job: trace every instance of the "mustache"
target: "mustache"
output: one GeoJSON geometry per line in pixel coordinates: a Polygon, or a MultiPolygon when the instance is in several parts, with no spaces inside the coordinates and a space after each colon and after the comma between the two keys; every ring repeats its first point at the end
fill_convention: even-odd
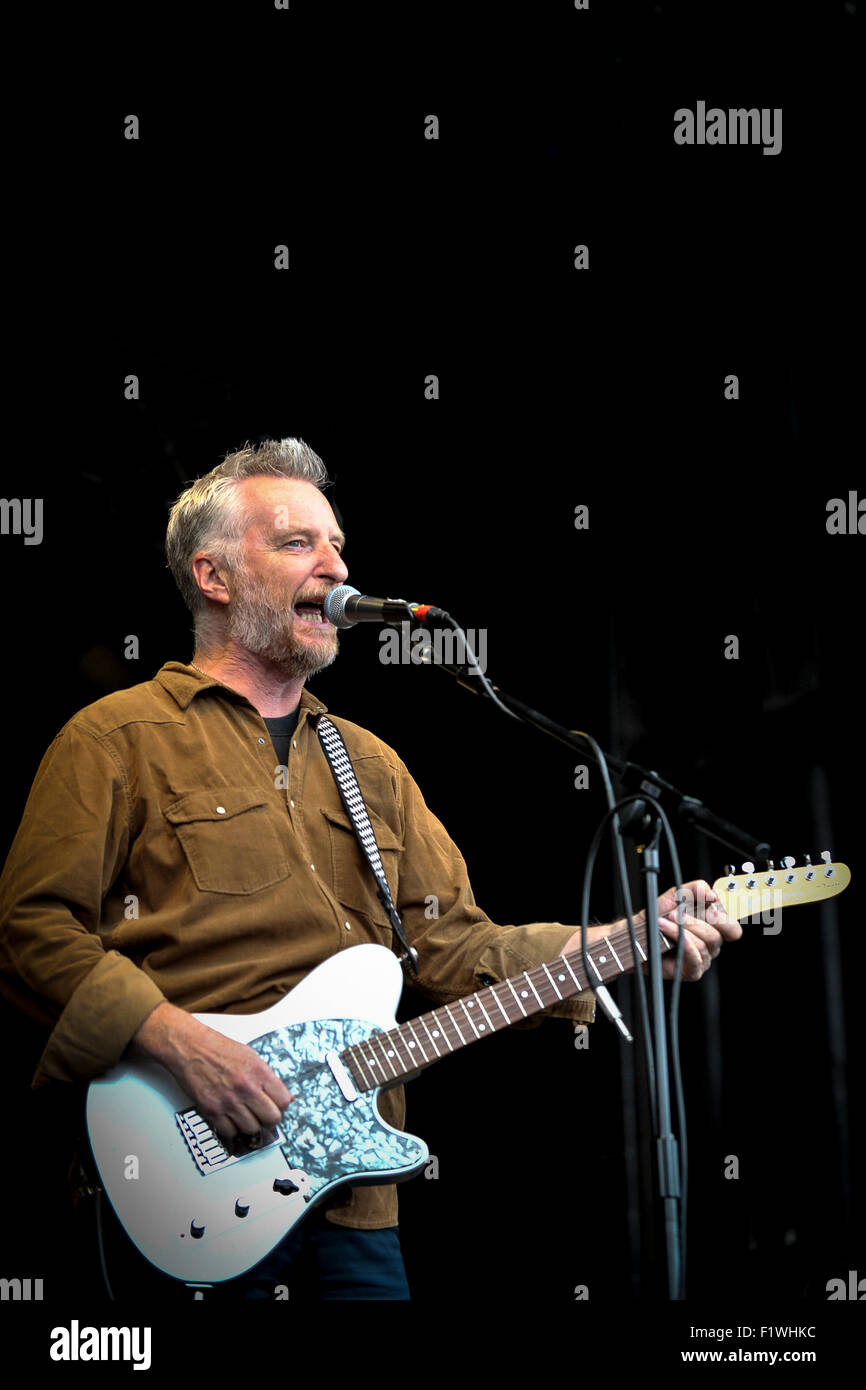
{"type": "Polygon", "coordinates": [[[324,606],[325,602],[335,586],[330,588],[310,593],[305,593],[297,596],[292,606],[296,607],[302,604],[314,604],[324,606]]]}

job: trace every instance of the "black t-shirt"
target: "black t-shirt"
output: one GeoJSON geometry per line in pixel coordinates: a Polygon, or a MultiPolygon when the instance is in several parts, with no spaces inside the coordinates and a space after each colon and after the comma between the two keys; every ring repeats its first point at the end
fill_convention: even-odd
{"type": "Polygon", "coordinates": [[[285,716],[273,717],[263,717],[277,755],[278,764],[282,766],[288,766],[291,738],[298,723],[300,706],[285,716]]]}

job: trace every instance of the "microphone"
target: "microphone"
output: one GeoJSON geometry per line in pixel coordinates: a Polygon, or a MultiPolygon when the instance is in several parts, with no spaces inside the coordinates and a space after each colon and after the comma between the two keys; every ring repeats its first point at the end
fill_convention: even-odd
{"type": "Polygon", "coordinates": [[[443,610],[429,605],[414,604],[401,599],[382,599],[361,595],[357,589],[349,585],[340,585],[330,592],[324,604],[324,615],[336,628],[347,628],[360,622],[400,623],[406,621],[421,622],[447,620],[448,616],[443,610]]]}

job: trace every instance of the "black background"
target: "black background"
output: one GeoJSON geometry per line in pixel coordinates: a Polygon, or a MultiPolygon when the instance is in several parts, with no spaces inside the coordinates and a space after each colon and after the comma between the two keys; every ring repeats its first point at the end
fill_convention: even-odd
{"type": "MultiPolygon", "coordinates": [[[[689,1317],[808,1321],[829,1317],[826,1281],[866,1267],[862,1223],[858,875],[862,536],[827,534],[828,500],[866,491],[859,426],[855,228],[859,16],[855,4],[570,6],[339,6],[293,1],[287,13],[263,4],[70,20],[73,63],[62,63],[56,96],[22,101],[27,137],[12,153],[21,214],[9,273],[26,306],[16,323],[2,494],[45,498],[42,545],[6,535],[8,698],[4,844],[9,845],[44,748],[75,709],[191,654],[188,620],[161,553],[167,507],[184,485],[248,440],[299,434],[326,460],[348,540],[349,579],[363,591],[435,602],[487,636],[489,671],[498,684],[623,755],[645,762],[788,855],[831,849],[855,879],[834,910],[798,909],[775,937],[752,926],[683,997],[681,1035],[690,1138],[689,1317]],[[707,106],[783,108],[783,149],[676,146],[674,110],[707,106]],[[274,246],[289,245],[290,270],[274,270],[274,246]],[[123,139],[127,114],[140,116],[141,139],[123,139]],[[140,378],[140,401],[123,399],[127,374],[140,378]],[[589,245],[590,270],[573,269],[577,244],[589,245]],[[440,140],[424,139],[424,118],[436,113],[440,140]],[[123,659],[127,635],[139,637],[139,661],[123,659]],[[589,530],[574,529],[576,505],[589,506],[589,530]],[[739,1180],[724,1179],[726,1155],[739,1156],[739,1180]],[[427,375],[439,376],[440,399],[424,399],[427,375]],[[739,377],[739,400],[723,397],[729,373],[739,377]],[[739,660],[723,657],[728,635],[739,636],[739,660]]],[[[439,1158],[440,1176],[401,1189],[401,1232],[416,1308],[442,1300],[473,1323],[483,1307],[571,1306],[576,1328],[662,1299],[658,1241],[646,1209],[639,1246],[625,1172],[632,1132],[621,1043],[603,1018],[579,1052],[565,1023],[500,1036],[412,1083],[408,1124],[439,1158]]],[[[468,860],[477,899],[495,921],[578,920],[584,853],[603,808],[600,778],[575,791],[574,758],[430,670],[381,665],[376,628],[345,635],[338,662],[310,684],[326,703],[396,746],[468,860]]],[[[74,1312],[69,1270],[77,1261],[49,1160],[23,1155],[20,1131],[3,1162],[16,1194],[3,1272],[44,1276],[59,1314],[74,1312]]],[[[34,1043],[7,1014],[10,1113],[28,1115],[34,1043]]],[[[728,855],[677,826],[684,875],[717,879],[728,855]]],[[[619,911],[609,860],[601,860],[591,908],[601,920],[619,911]]],[[[45,1123],[26,1121],[25,1149],[45,1123]]]]}

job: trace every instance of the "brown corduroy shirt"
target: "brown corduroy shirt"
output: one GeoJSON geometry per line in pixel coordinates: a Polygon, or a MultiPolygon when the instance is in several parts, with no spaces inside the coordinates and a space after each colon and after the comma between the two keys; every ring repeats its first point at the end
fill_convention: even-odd
{"type": "MultiPolygon", "coordinates": [[[[115,1064],[146,1017],[165,999],[192,1012],[256,1013],[273,1005],[325,957],[367,941],[398,948],[314,729],[324,705],[304,690],[285,778],[262,716],[245,696],[183,664],[170,661],[149,681],[105,697],[77,713],[56,736],[40,765],[0,882],[0,988],[7,998],[51,1030],[32,1084],[88,1080],[115,1064]]],[[[420,973],[411,983],[437,1003],[448,1002],[557,956],[575,928],[560,924],[494,925],[475,903],[464,860],[395,752],[370,732],[328,713],[344,738],[375,830],[388,883],[409,940],[420,953],[420,973]],[[438,917],[425,912],[432,893],[438,901],[438,917]]],[[[354,1187],[348,1202],[327,1212],[337,1224],[370,1229],[397,1224],[397,1200],[394,1185],[354,1187]]],[[[589,991],[547,1012],[585,1022],[594,1019],[594,996],[589,991]]],[[[380,1095],[381,1114],[402,1129],[406,1110],[402,1086],[380,1095]]]]}

